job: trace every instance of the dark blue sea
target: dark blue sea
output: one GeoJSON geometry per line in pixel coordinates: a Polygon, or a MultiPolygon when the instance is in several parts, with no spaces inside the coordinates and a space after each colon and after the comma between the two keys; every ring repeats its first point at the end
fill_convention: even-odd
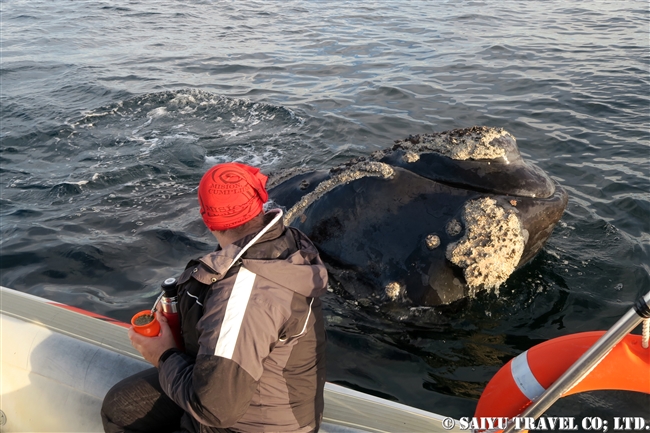
{"type": "MultiPolygon", "coordinates": [[[[635,299],[650,289],[650,14],[647,0],[593,1],[278,1],[6,0],[0,2],[0,171],[1,285],[124,320],[152,303],[162,280],[179,274],[187,261],[216,247],[197,210],[196,187],[203,173],[214,164],[234,160],[260,166],[265,173],[293,167],[326,168],[392,145],[394,140],[417,134],[481,125],[505,128],[516,137],[522,154],[566,188],[570,196],[567,210],[542,252],[501,286],[500,294],[484,293],[453,310],[439,313],[397,306],[387,315],[329,293],[325,299],[328,333],[328,381],[444,415],[471,416],[486,382],[512,357],[545,340],[577,332],[606,329],[628,310],[635,299]]],[[[641,395],[624,396],[592,393],[557,403],[552,411],[577,416],[649,416],[650,399],[641,395]]]]}

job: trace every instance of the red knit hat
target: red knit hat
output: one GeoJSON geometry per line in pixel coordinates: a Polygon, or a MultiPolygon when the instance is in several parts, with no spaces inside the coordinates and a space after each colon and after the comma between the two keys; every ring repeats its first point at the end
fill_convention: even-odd
{"type": "Polygon", "coordinates": [[[200,182],[198,190],[198,196],[200,207],[200,212],[207,227],[212,231],[223,231],[237,227],[251,220],[261,212],[264,204],[268,199],[268,194],[265,189],[265,185],[268,178],[257,168],[238,163],[225,163],[214,166],[206,172],[200,182]]]}

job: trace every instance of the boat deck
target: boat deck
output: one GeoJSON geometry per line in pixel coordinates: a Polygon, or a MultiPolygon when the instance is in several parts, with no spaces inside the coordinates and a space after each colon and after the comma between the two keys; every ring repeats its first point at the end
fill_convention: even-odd
{"type": "MultiPolygon", "coordinates": [[[[1,409],[7,423],[0,427],[1,432],[28,431],[102,432],[99,412],[103,397],[113,384],[125,377],[150,366],[131,345],[124,325],[108,319],[104,320],[87,312],[0,286],[0,314],[2,337],[2,362],[1,409]]],[[[456,431],[442,428],[443,416],[348,389],[328,382],[325,388],[325,408],[323,424],[320,431],[328,433],[379,432],[429,432],[456,431]]]]}

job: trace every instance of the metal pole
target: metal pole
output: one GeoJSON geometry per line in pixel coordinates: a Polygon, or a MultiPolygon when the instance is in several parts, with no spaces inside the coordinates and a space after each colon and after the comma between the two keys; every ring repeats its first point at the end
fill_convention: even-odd
{"type": "MultiPolygon", "coordinates": [[[[577,384],[597,366],[600,362],[610,351],[618,343],[642,321],[650,317],[650,291],[644,296],[639,299],[631,309],[620,319],[589,349],[563,374],[530,405],[519,417],[537,419],[560,398],[577,384]]],[[[511,433],[515,431],[515,423],[511,422],[503,433],[511,433]]]]}

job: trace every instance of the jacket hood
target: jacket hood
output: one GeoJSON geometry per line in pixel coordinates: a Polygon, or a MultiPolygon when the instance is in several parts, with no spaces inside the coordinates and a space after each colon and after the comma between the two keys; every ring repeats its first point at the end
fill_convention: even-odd
{"type": "Polygon", "coordinates": [[[295,228],[285,227],[282,221],[282,211],[277,208],[266,213],[265,218],[266,225],[260,238],[251,245],[249,244],[260,232],[249,235],[225,247],[205,256],[200,260],[223,278],[227,272],[234,260],[241,263],[246,269],[287,289],[307,297],[318,297],[326,293],[328,277],[326,269],[315,246],[305,235],[295,228]]]}

